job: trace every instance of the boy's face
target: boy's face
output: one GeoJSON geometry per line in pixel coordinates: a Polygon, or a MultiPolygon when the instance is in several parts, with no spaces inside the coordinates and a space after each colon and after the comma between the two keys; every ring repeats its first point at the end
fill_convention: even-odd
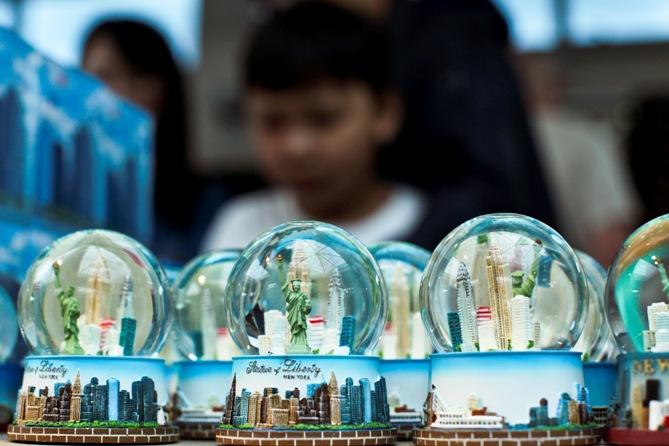
{"type": "Polygon", "coordinates": [[[343,201],[354,199],[355,191],[375,176],[375,160],[378,148],[392,140],[397,130],[399,115],[397,103],[389,93],[386,98],[377,98],[364,83],[323,81],[309,86],[278,92],[251,87],[247,94],[246,107],[251,141],[258,155],[261,168],[269,180],[295,191],[301,204],[309,209],[326,213],[335,206],[341,206],[343,201]]]}

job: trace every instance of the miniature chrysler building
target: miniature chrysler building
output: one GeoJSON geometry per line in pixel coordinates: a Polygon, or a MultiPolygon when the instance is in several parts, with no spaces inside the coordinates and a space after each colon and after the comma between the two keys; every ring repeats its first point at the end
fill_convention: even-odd
{"type": "Polygon", "coordinates": [[[469,271],[464,263],[459,264],[456,280],[457,294],[457,308],[461,330],[462,342],[461,351],[466,352],[475,351],[478,340],[477,328],[475,318],[475,313],[471,281],[469,271]]]}

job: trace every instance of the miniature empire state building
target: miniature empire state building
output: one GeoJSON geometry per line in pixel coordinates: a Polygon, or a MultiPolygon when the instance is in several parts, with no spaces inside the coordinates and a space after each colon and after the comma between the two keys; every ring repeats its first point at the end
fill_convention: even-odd
{"type": "Polygon", "coordinates": [[[290,283],[295,280],[299,280],[301,283],[301,290],[305,293],[307,297],[311,297],[311,279],[306,255],[302,244],[297,242],[288,269],[287,282],[290,283]]]}

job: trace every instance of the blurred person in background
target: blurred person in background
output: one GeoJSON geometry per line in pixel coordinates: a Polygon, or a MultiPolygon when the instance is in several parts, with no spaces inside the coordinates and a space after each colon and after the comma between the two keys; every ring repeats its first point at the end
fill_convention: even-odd
{"type": "MultiPolygon", "coordinates": [[[[531,133],[518,81],[510,56],[509,34],[504,18],[489,0],[368,0],[325,0],[390,27],[393,72],[405,109],[403,124],[397,139],[379,154],[379,168],[383,178],[419,187],[429,198],[425,217],[410,240],[432,250],[447,233],[466,220],[482,214],[494,212],[514,212],[529,215],[552,225],[556,224],[543,172],[531,133]]],[[[276,9],[301,1],[264,0],[276,9]]]]}
{"type": "Polygon", "coordinates": [[[530,130],[518,80],[510,56],[509,32],[504,18],[489,0],[395,0],[389,21],[394,32],[397,73],[406,107],[406,119],[397,142],[384,159],[384,170],[390,177],[416,184],[432,191],[433,205],[421,231],[420,244],[431,245],[437,242],[426,238],[442,227],[443,235],[465,220],[481,214],[493,212],[514,212],[528,215],[555,226],[554,216],[544,174],[530,130]]]}
{"type": "Polygon", "coordinates": [[[260,26],[249,43],[243,65],[244,105],[249,136],[262,172],[273,187],[234,199],[221,210],[210,227],[204,245],[205,249],[245,246],[261,233],[283,222],[302,219],[314,219],[334,223],[350,231],[366,244],[389,239],[411,240],[424,217],[426,202],[421,192],[401,184],[387,182],[379,176],[377,166],[378,152],[395,138],[401,121],[401,106],[391,80],[388,43],[385,29],[350,11],[323,2],[306,2],[276,13],[260,26]]]}
{"type": "Polygon", "coordinates": [[[620,144],[611,125],[604,121],[597,121],[564,105],[563,94],[565,84],[563,56],[558,53],[526,64],[525,68],[532,105],[532,118],[540,149],[541,159],[547,173],[549,188],[556,207],[559,226],[566,239],[574,246],[590,254],[605,266],[610,264],[623,242],[635,227],[640,211],[629,170],[622,156],[620,144]]]}
{"type": "Polygon", "coordinates": [[[190,167],[183,78],[166,42],[159,32],[146,24],[131,20],[109,20],[96,25],[85,39],[82,64],[84,69],[106,83],[112,90],[144,109],[153,117],[155,126],[154,145],[154,252],[163,259],[178,262],[186,261],[196,254],[202,232],[211,215],[206,210],[207,197],[200,180],[190,167]]]}
{"type": "Polygon", "coordinates": [[[646,95],[635,100],[630,111],[630,127],[626,136],[625,147],[627,160],[631,169],[633,182],[638,191],[642,208],[635,226],[638,226],[656,217],[669,213],[669,146],[669,96],[665,93],[646,95]]]}

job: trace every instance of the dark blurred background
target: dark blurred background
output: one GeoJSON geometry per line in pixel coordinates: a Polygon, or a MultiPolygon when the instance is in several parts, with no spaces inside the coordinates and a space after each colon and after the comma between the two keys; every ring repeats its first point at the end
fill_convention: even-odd
{"type": "MultiPolygon", "coordinates": [[[[429,196],[426,214],[409,239],[430,249],[458,223],[484,212],[513,211],[535,216],[558,229],[575,247],[585,250],[607,265],[626,236],[639,224],[669,210],[669,3],[662,0],[472,0],[374,1],[331,0],[335,4],[387,26],[392,39],[393,73],[405,105],[404,120],[397,140],[382,151],[378,166],[384,178],[409,184],[429,196]]],[[[166,88],[155,97],[138,83],[142,99],[118,83],[115,90],[146,108],[158,121],[156,143],[153,247],[163,259],[183,263],[203,248],[203,236],[217,212],[232,197],[264,187],[244,132],[240,80],[240,58],[251,30],[276,11],[290,7],[295,1],[208,0],[0,0],[0,25],[11,28],[43,54],[64,66],[85,66],[85,43],[96,26],[107,20],[130,19],[147,24],[165,40],[181,79],[169,76],[169,58],[127,56],[149,86],[159,84],[166,88]],[[182,114],[164,118],[169,100],[182,114]]],[[[92,72],[115,89],[117,79],[105,78],[105,67],[89,60],[92,72]]]]}

